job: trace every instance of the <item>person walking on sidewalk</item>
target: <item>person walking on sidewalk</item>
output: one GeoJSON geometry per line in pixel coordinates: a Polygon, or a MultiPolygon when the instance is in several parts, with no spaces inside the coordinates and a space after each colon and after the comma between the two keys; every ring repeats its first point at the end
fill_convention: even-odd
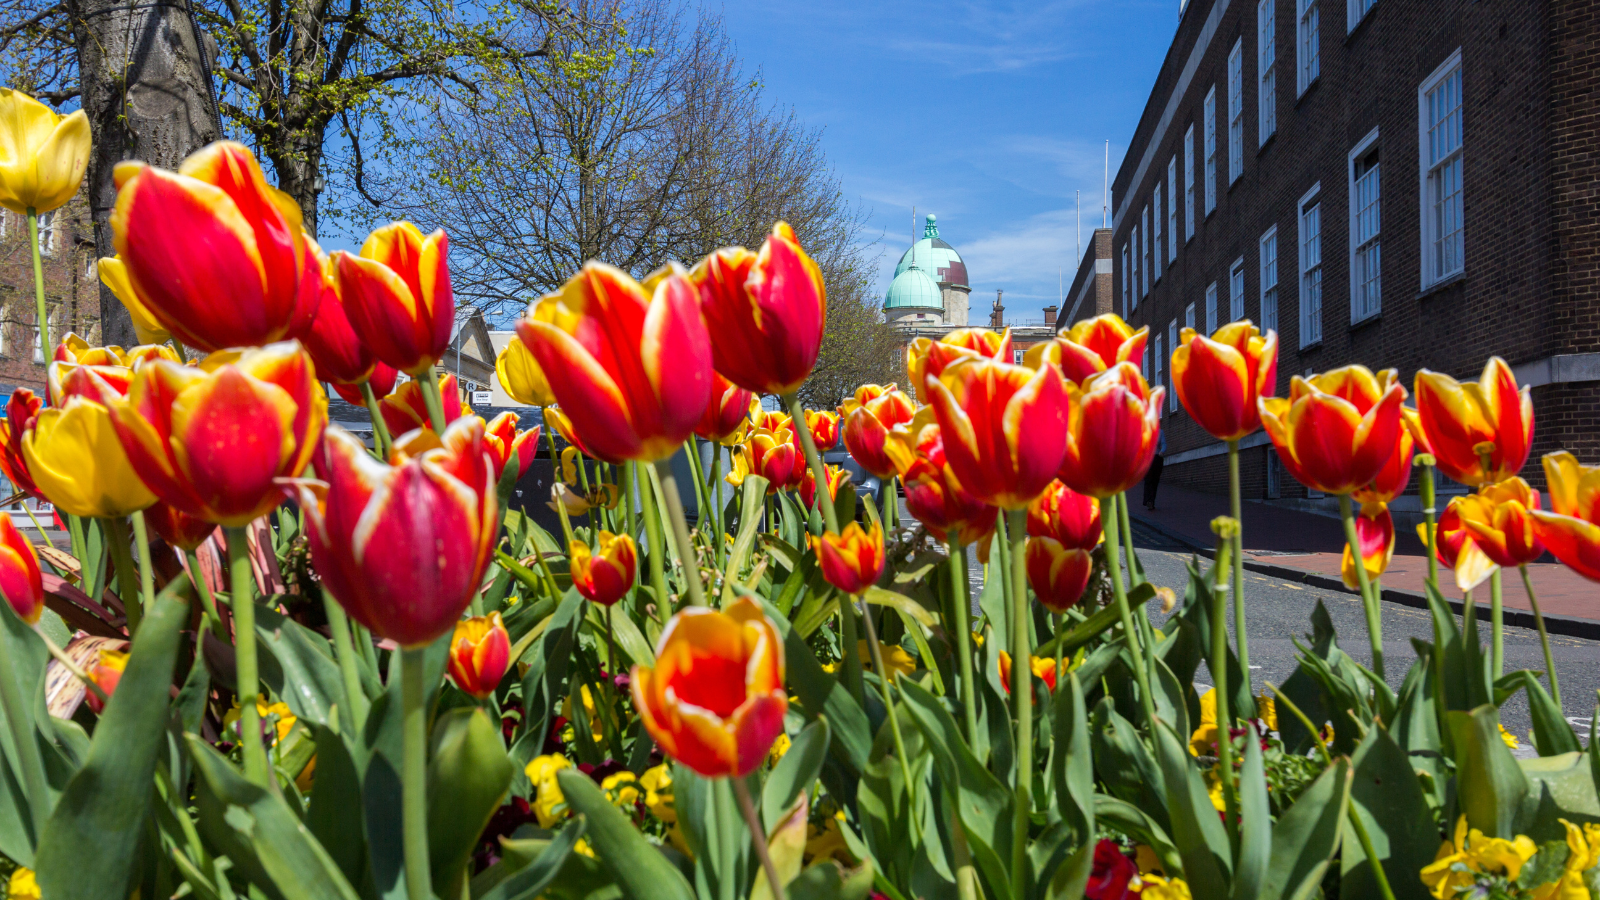
{"type": "Polygon", "coordinates": [[[1155,500],[1164,463],[1165,443],[1165,435],[1164,430],[1159,436],[1157,448],[1151,464],[1144,479],[1143,504],[1148,511],[1155,511],[1155,500]]]}

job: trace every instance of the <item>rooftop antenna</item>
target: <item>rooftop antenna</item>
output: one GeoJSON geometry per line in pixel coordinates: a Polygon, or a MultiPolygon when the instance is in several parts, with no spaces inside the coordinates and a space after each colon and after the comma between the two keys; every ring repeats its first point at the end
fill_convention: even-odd
{"type": "Polygon", "coordinates": [[[1103,203],[1102,228],[1108,227],[1109,193],[1109,140],[1105,141],[1105,159],[1103,203]]]}

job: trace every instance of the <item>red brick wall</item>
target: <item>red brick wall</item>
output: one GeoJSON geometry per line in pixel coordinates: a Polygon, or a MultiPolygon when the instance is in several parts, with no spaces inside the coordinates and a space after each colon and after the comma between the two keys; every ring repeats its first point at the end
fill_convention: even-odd
{"type": "MultiPolygon", "coordinates": [[[[54,238],[51,255],[44,256],[45,290],[51,318],[52,343],[74,330],[92,343],[98,341],[99,285],[97,276],[87,271],[94,256],[91,225],[80,195],[56,212],[54,238]]],[[[21,216],[6,210],[4,236],[0,238],[0,384],[43,390],[45,366],[33,360],[36,316],[34,277],[26,220],[21,216]]]]}

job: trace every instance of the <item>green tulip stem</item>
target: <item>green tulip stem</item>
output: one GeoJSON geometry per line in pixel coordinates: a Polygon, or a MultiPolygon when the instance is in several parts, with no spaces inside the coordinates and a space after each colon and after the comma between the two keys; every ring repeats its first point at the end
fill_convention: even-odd
{"type": "MultiPolygon", "coordinates": [[[[685,443],[684,448],[692,474],[697,504],[696,531],[706,527],[710,518],[709,514],[710,504],[706,490],[703,467],[700,459],[698,439],[692,434],[685,443]]],[[[708,532],[708,538],[712,536],[708,532]]]]}
{"type": "Polygon", "coordinates": [[[1350,496],[1342,493],[1339,497],[1339,506],[1347,543],[1353,558],[1366,619],[1373,660],[1372,670],[1382,680],[1385,676],[1381,615],[1378,603],[1378,597],[1374,594],[1362,553],[1350,496]]]}
{"type": "Polygon", "coordinates": [[[87,561],[87,546],[83,520],[79,517],[65,512],[64,520],[68,528],[71,549],[73,556],[82,561],[87,561]]]}
{"type": "Polygon", "coordinates": [[[1032,807],[1031,786],[1033,775],[1033,703],[1028,595],[1025,553],[1027,538],[1025,509],[1006,510],[1011,544],[1011,612],[1010,635],[1012,640],[1011,693],[1016,721],[1016,749],[1017,759],[1013,823],[1012,884],[1020,887],[1026,883],[1028,834],[1028,825],[1032,807]]]}
{"type": "Polygon", "coordinates": [[[28,504],[26,496],[19,504],[35,528],[39,536],[39,542],[44,545],[50,546],[50,542],[45,533],[45,529],[36,516],[34,511],[28,504]]]}
{"type": "Polygon", "coordinates": [[[142,510],[133,513],[131,517],[134,538],[139,554],[138,562],[141,599],[145,609],[153,608],[155,601],[153,582],[153,564],[146,520],[142,510]]]}
{"type": "MultiPolygon", "coordinates": [[[[17,752],[17,761],[23,777],[23,787],[32,824],[32,842],[36,846],[44,832],[45,825],[50,813],[50,797],[38,740],[37,728],[24,731],[21,723],[33,721],[33,717],[27,714],[30,704],[26,703],[17,679],[14,661],[7,656],[0,655],[0,708],[10,726],[12,742],[17,752]]],[[[15,615],[8,602],[0,615],[15,615]]]]}
{"type": "Polygon", "coordinates": [[[426,722],[425,646],[403,648],[400,655],[402,707],[402,816],[404,869],[409,900],[433,900],[430,869],[427,814],[428,810],[426,758],[427,727],[426,722]]]}
{"type": "Polygon", "coordinates": [[[892,533],[898,530],[899,524],[899,502],[898,479],[894,476],[890,476],[883,484],[884,493],[883,514],[886,531],[892,533]]]}
{"type": "Polygon", "coordinates": [[[358,735],[363,730],[370,704],[361,684],[357,664],[356,651],[352,640],[348,618],[342,607],[328,591],[323,591],[324,604],[330,630],[334,640],[336,655],[347,697],[347,703],[358,735]]]}
{"type": "Polygon", "coordinates": [[[1243,592],[1244,578],[1242,533],[1242,509],[1239,452],[1239,442],[1235,439],[1227,442],[1229,469],[1230,515],[1235,521],[1235,535],[1233,539],[1232,598],[1234,614],[1235,637],[1243,687],[1246,693],[1251,692],[1250,675],[1250,659],[1248,645],[1246,615],[1243,592]]]}
{"type": "Polygon", "coordinates": [[[1123,491],[1116,496],[1116,512],[1119,517],[1119,525],[1122,541],[1122,548],[1127,561],[1127,585],[1130,589],[1138,587],[1143,581],[1139,573],[1132,563],[1135,553],[1128,502],[1127,492],[1123,491]]]}
{"type": "Polygon", "coordinates": [[[1561,706],[1561,694],[1556,669],[1551,651],[1546,627],[1526,565],[1524,563],[1519,569],[1535,620],[1540,639],[1552,696],[1557,706],[1561,706]]]}
{"type": "Polygon", "coordinates": [[[116,569],[119,598],[124,606],[129,638],[135,635],[142,619],[143,602],[139,593],[137,569],[131,553],[131,535],[127,519],[122,517],[103,519],[109,534],[106,541],[116,569]]]}
{"type": "Polygon", "coordinates": [[[769,884],[772,896],[776,900],[785,900],[783,881],[771,857],[765,832],[758,817],[752,798],[744,778],[737,776],[729,776],[741,812],[751,833],[755,850],[769,884]]]}
{"type": "Polygon", "coordinates": [[[635,515],[635,494],[637,473],[635,462],[630,460],[624,463],[622,469],[622,477],[624,482],[621,486],[622,517],[621,526],[623,531],[632,539],[637,539],[637,525],[635,515]]]}
{"type": "MultiPolygon", "coordinates": [[[[877,635],[873,617],[862,602],[862,617],[867,635],[867,642],[873,663],[873,667],[879,678],[881,693],[890,727],[895,749],[905,784],[908,809],[912,810],[910,817],[914,839],[921,843],[920,817],[916,811],[914,784],[907,754],[890,687],[890,675],[883,663],[882,650],[877,635]]],[[[850,597],[850,605],[853,609],[861,596],[857,595],[850,597]]]]}
{"type": "Polygon", "coordinates": [[[669,458],[657,460],[654,464],[667,510],[680,563],[682,567],[688,606],[706,606],[697,553],[688,527],[682,499],[669,458]]]}
{"type": "Polygon", "coordinates": [[[217,608],[215,599],[205,578],[201,572],[199,560],[195,551],[191,550],[185,552],[190,574],[199,594],[210,627],[214,636],[220,640],[226,642],[227,636],[217,608]]]}
{"type": "Polygon", "coordinates": [[[717,568],[721,570],[725,567],[727,550],[721,498],[722,494],[721,464],[724,447],[719,443],[712,443],[713,452],[708,485],[708,490],[711,500],[711,510],[714,556],[717,568]]]}
{"type": "Polygon", "coordinates": [[[641,513],[643,517],[649,554],[647,558],[651,588],[655,597],[658,622],[665,626],[670,605],[664,570],[663,555],[665,551],[661,523],[661,518],[658,514],[652,480],[648,478],[648,469],[638,469],[638,482],[641,513]]]}
{"type": "Polygon", "coordinates": [[[365,405],[369,414],[373,429],[375,449],[382,460],[387,461],[392,447],[392,438],[388,431],[387,426],[382,416],[379,402],[369,380],[362,382],[360,386],[365,405]]]}
{"type": "MultiPolygon", "coordinates": [[[[1213,573],[1212,606],[1210,620],[1211,655],[1208,663],[1214,685],[1217,734],[1217,772],[1224,800],[1224,825],[1231,839],[1237,840],[1238,820],[1238,804],[1235,783],[1231,729],[1233,722],[1226,665],[1228,643],[1227,618],[1229,582],[1231,572],[1230,557],[1235,535],[1219,532],[1213,573]]],[[[1233,529],[1225,526],[1221,531],[1230,533],[1233,529]]],[[[1213,530],[1218,530],[1218,524],[1213,522],[1213,530]]]]}
{"type": "MultiPolygon", "coordinates": [[[[1055,645],[1054,667],[1057,691],[1064,685],[1062,666],[1064,657],[1064,646],[1062,640],[1052,640],[1055,645]]],[[[1052,627],[1052,638],[1060,638],[1062,634],[1064,617],[1062,613],[1051,613],[1052,627]]]]}
{"type": "Polygon", "coordinates": [[[1490,577],[1491,601],[1492,663],[1492,670],[1496,679],[1503,674],[1503,595],[1502,572],[1501,567],[1496,567],[1490,577]]]}
{"type": "Polygon", "coordinates": [[[1436,524],[1437,516],[1435,508],[1436,495],[1433,465],[1425,462],[1421,464],[1422,474],[1419,490],[1426,524],[1426,533],[1428,564],[1428,579],[1436,591],[1439,589],[1438,578],[1438,570],[1436,524]]]}
{"type": "MultiPolygon", "coordinates": [[[[1114,597],[1140,695],[1141,703],[1153,735],[1157,719],[1146,660],[1139,646],[1140,639],[1129,604],[1116,549],[1119,545],[1119,517],[1115,515],[1102,515],[1101,519],[1105,537],[1107,571],[1111,578],[1114,597]]],[[[1108,499],[1101,499],[1102,506],[1108,499]]]]}
{"type": "Polygon", "coordinates": [[[970,589],[966,567],[966,549],[954,535],[953,531],[947,544],[952,594],[951,626],[960,667],[961,696],[968,746],[975,746],[978,732],[976,691],[971,638],[971,612],[970,589]]]}
{"type": "Polygon", "coordinates": [[[441,396],[437,377],[430,366],[426,372],[413,376],[417,381],[423,396],[425,405],[429,415],[429,423],[436,435],[442,436],[446,428],[441,396]]]}
{"type": "MultiPolygon", "coordinates": [[[[805,423],[804,412],[797,394],[791,393],[781,398],[788,410],[801,443],[808,467],[814,480],[815,496],[820,500],[828,496],[826,470],[810,430],[805,423]]],[[[840,526],[834,504],[819,502],[827,531],[834,534],[841,534],[840,526]]]]}
{"type": "Polygon", "coordinates": [[[254,589],[246,530],[242,527],[225,527],[229,558],[231,585],[230,598],[234,619],[238,697],[241,710],[240,731],[246,779],[262,787],[268,787],[270,773],[261,736],[261,724],[256,702],[260,692],[256,639],[254,589]]]}
{"type": "Polygon", "coordinates": [[[28,227],[33,268],[36,299],[36,320],[42,356],[48,361],[54,349],[50,339],[45,295],[44,280],[38,224],[38,214],[31,206],[26,213],[28,227]]]}

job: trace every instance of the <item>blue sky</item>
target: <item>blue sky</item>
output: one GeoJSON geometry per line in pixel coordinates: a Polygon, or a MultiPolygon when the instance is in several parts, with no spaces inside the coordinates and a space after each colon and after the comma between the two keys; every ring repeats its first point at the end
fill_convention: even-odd
{"type": "Polygon", "coordinates": [[[1077,263],[1073,191],[1082,191],[1084,239],[1100,223],[1105,141],[1109,139],[1113,177],[1177,25],[1180,0],[1090,0],[914,3],[901,0],[807,0],[801,3],[739,3],[723,7],[726,24],[750,70],[760,72],[770,101],[792,107],[803,122],[824,129],[823,144],[848,196],[867,211],[872,254],[881,252],[878,291],[886,290],[894,264],[908,244],[913,204],[920,217],[935,212],[942,234],[963,256],[970,271],[973,321],[985,320],[997,288],[1004,290],[1007,319],[1034,318],[1057,297],[1058,269],[1065,267],[1069,282],[1077,263]]]}

